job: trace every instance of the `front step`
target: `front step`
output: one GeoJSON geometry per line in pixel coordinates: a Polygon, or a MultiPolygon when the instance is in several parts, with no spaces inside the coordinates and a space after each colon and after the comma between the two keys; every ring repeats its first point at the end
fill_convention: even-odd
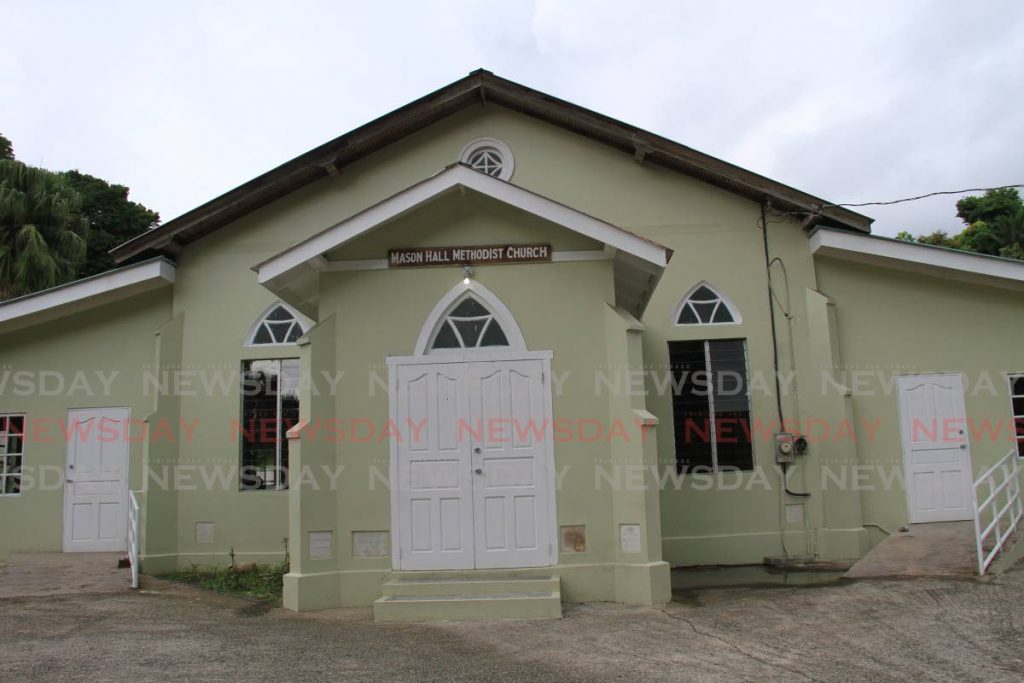
{"type": "Polygon", "coordinates": [[[374,603],[374,617],[376,621],[415,621],[561,618],[560,580],[553,576],[499,576],[477,577],[432,575],[423,577],[393,576],[383,584],[384,595],[374,603]]]}

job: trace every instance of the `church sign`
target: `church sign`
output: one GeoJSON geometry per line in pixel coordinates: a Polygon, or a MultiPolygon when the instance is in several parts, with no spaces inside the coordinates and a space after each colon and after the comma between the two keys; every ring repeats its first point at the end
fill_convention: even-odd
{"type": "Polygon", "coordinates": [[[388,250],[388,266],[392,268],[405,267],[498,264],[537,262],[551,262],[551,244],[510,244],[508,245],[494,245],[408,248],[388,250]]]}

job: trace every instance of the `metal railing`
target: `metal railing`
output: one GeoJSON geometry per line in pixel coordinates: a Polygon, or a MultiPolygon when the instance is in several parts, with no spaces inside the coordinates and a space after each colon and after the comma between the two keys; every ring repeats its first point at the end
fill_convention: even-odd
{"type": "Polygon", "coordinates": [[[129,491],[128,539],[128,550],[131,572],[131,588],[138,588],[139,584],[140,520],[140,508],[137,495],[135,491],[129,491]]]}
{"type": "Polygon", "coordinates": [[[1008,454],[991,467],[974,482],[974,517],[979,574],[983,575],[999,553],[1013,536],[1024,513],[1020,488],[1018,457],[1015,450],[1011,450],[1008,454]],[[983,486],[988,488],[983,500],[981,498],[983,486]]]}

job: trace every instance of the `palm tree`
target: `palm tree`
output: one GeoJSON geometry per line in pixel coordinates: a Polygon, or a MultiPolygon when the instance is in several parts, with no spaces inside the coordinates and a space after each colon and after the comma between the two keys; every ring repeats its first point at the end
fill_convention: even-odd
{"type": "Polygon", "coordinates": [[[77,194],[66,185],[59,175],[9,159],[0,159],[0,299],[15,297],[58,285],[73,279],[85,255],[89,222],[78,213],[80,201],[77,194]]]}

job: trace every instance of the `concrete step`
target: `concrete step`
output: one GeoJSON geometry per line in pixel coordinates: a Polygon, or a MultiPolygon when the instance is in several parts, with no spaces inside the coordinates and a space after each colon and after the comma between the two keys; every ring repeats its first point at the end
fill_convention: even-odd
{"type": "Polygon", "coordinates": [[[385,596],[374,602],[374,621],[450,621],[517,619],[553,619],[562,617],[560,592],[544,593],[527,593],[457,596],[385,596]]]}
{"type": "Polygon", "coordinates": [[[383,584],[383,596],[407,595],[412,596],[492,595],[496,593],[508,594],[523,593],[545,593],[558,592],[560,588],[560,580],[554,576],[544,577],[517,577],[497,579],[431,578],[391,578],[383,584]]]}
{"type": "Polygon", "coordinates": [[[436,573],[426,576],[393,575],[384,584],[384,595],[374,603],[374,617],[376,621],[430,621],[453,620],[535,619],[562,618],[559,578],[554,576],[503,576],[499,575],[471,576],[436,573]]]}

